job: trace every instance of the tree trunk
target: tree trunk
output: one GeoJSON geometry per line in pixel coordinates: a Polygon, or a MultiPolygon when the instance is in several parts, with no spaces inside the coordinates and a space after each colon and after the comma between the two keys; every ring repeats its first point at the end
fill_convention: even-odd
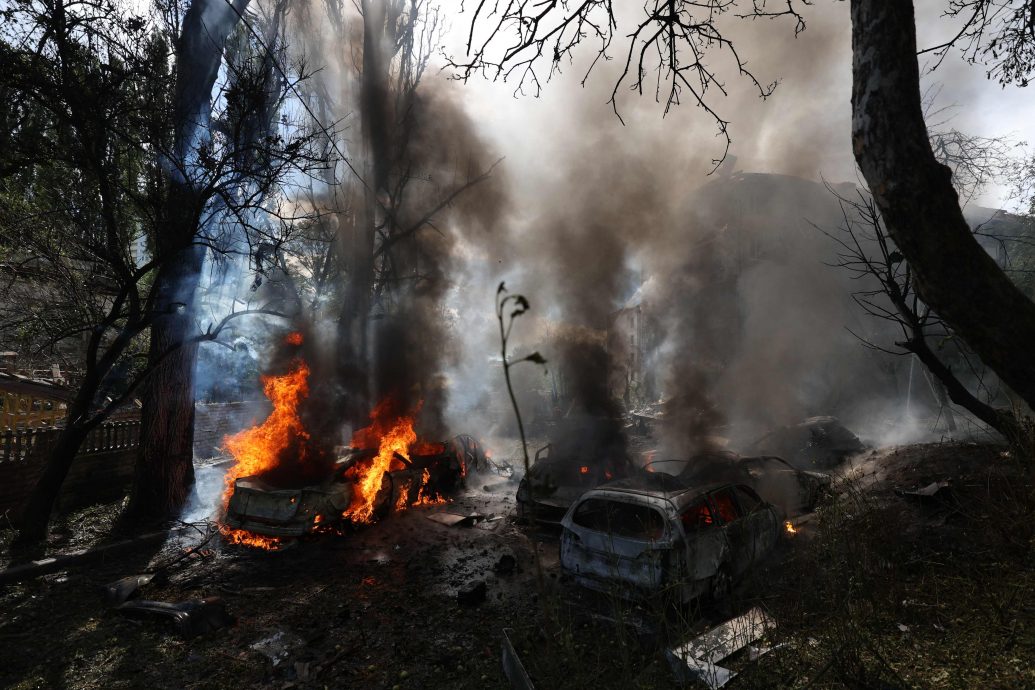
{"type": "Polygon", "coordinates": [[[948,168],[936,161],[929,142],[921,104],[913,2],[905,0],[852,0],[853,48],[853,151],[891,236],[914,272],[917,292],[1002,380],[1030,406],[1035,408],[1035,358],[1030,357],[1030,349],[1035,340],[1035,304],[1022,293],[977,242],[963,216],[948,168]]]}
{"type": "Polygon", "coordinates": [[[362,0],[364,34],[363,57],[360,91],[360,109],[364,164],[362,168],[364,177],[361,210],[352,227],[352,237],[342,239],[351,258],[346,298],[339,321],[339,375],[347,396],[346,407],[348,416],[354,424],[364,423],[372,405],[371,359],[369,349],[369,324],[374,278],[375,225],[378,219],[378,195],[387,187],[389,162],[389,64],[384,43],[386,15],[384,3],[377,0],[362,0]]]}
{"type": "Polygon", "coordinates": [[[127,513],[133,519],[143,521],[160,520],[174,515],[186,502],[194,479],[193,458],[194,392],[195,365],[198,344],[184,344],[194,333],[194,298],[200,278],[205,251],[199,247],[188,247],[176,260],[167,262],[159,273],[154,289],[158,291],[156,310],[160,315],[152,324],[150,335],[149,365],[161,360],[149,377],[143,392],[144,404],[141,421],[140,442],[131,501],[127,513]]]}
{"type": "Polygon", "coordinates": [[[61,487],[89,430],[80,426],[69,424],[61,432],[50,454],[43,472],[35,486],[28,502],[20,517],[19,524],[19,533],[14,545],[22,547],[38,543],[45,539],[52,511],[60,493],[61,487]]]}
{"type": "Polygon", "coordinates": [[[153,289],[157,291],[155,310],[158,315],[151,328],[149,362],[162,361],[152,373],[144,390],[140,447],[129,514],[132,519],[152,520],[168,517],[181,508],[188,496],[193,479],[194,378],[198,345],[183,345],[192,336],[195,321],[194,304],[204,258],[204,249],[195,245],[206,200],[200,197],[190,173],[198,145],[206,135],[212,111],[211,95],[222,61],[225,41],[247,6],[249,0],[194,0],[184,17],[181,34],[176,43],[176,79],[173,108],[174,118],[173,168],[169,173],[169,190],[163,211],[162,228],[156,240],[156,254],[161,267],[153,289]]]}

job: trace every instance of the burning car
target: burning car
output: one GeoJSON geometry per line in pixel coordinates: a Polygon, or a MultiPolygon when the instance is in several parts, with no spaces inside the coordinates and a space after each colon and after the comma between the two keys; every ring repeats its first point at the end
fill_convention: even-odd
{"type": "Polygon", "coordinates": [[[814,511],[821,498],[829,492],[832,481],[830,475],[820,472],[799,470],[777,456],[761,456],[743,457],[727,451],[714,451],[694,455],[688,460],[668,460],[649,462],[644,468],[649,472],[663,472],[679,476],[688,485],[704,483],[724,482],[746,484],[755,490],[760,496],[780,509],[785,516],[795,516],[814,511]]]}
{"type": "Polygon", "coordinates": [[[593,462],[567,454],[551,454],[552,444],[539,449],[528,472],[520,481],[516,496],[519,517],[550,523],[559,523],[573,501],[590,489],[612,480],[626,477],[629,473],[626,464],[617,462],[593,462]]]}
{"type": "Polygon", "coordinates": [[[370,465],[377,462],[378,449],[350,449],[336,464],[332,475],[324,482],[300,488],[279,488],[256,476],[235,478],[222,525],[234,531],[243,531],[261,537],[284,538],[299,537],[346,520],[365,522],[384,517],[392,508],[445,502],[447,497],[463,488],[469,465],[482,453],[475,440],[463,435],[438,444],[421,444],[418,451],[406,455],[394,450],[387,471],[381,475],[367,514],[354,511],[356,486],[368,475],[370,465]]]}
{"type": "Polygon", "coordinates": [[[750,487],[738,484],[719,484],[693,488],[677,477],[661,473],[644,473],[587,491],[572,504],[562,520],[560,558],[562,569],[583,586],[633,599],[648,599],[663,592],[674,593],[677,600],[684,603],[705,594],[719,600],[729,595],[733,582],[775,547],[782,525],[775,507],[761,499],[750,487]]]}

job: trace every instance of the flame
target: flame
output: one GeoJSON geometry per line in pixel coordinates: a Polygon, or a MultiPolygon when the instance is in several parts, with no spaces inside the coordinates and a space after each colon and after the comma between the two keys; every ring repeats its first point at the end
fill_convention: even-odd
{"type": "Polygon", "coordinates": [[[785,521],[784,526],[785,531],[789,534],[795,534],[799,532],[794,525],[789,521],[785,521]]]}
{"type": "MultiPolygon", "coordinates": [[[[376,498],[383,482],[385,474],[404,465],[399,458],[409,461],[413,455],[435,455],[445,451],[445,444],[419,440],[414,428],[414,417],[420,408],[420,403],[410,414],[399,414],[397,405],[392,398],[385,398],[375,407],[370,416],[371,424],[353,433],[351,446],[359,448],[377,448],[377,455],[368,463],[356,467],[352,476],[354,480],[353,502],[343,514],[345,518],[361,523],[368,523],[373,521],[376,498]]],[[[430,479],[430,472],[425,468],[417,482],[417,496],[412,505],[431,505],[449,502],[442,497],[430,495],[427,490],[430,479]]],[[[394,506],[395,511],[405,510],[410,503],[409,498],[412,494],[412,486],[399,490],[394,506]]],[[[466,467],[461,463],[461,477],[466,473],[466,467]]]]}
{"type": "Polygon", "coordinates": [[[298,439],[308,439],[309,435],[298,415],[297,408],[300,401],[309,395],[308,385],[309,367],[303,360],[294,360],[294,370],[282,376],[263,376],[262,380],[264,392],[273,404],[273,411],[261,425],[244,430],[225,439],[225,445],[236,461],[226,474],[226,488],[224,494],[224,504],[228,502],[233,491],[234,481],[240,477],[260,474],[277,466],[280,454],[298,439]]]}
{"type": "Polygon", "coordinates": [[[417,435],[413,427],[413,418],[409,416],[395,416],[390,414],[395,404],[387,398],[376,406],[371,415],[372,424],[353,433],[352,443],[353,447],[366,448],[377,446],[378,452],[371,462],[358,469],[356,473],[352,504],[344,513],[345,517],[356,522],[367,523],[372,521],[377,495],[382,485],[384,475],[389,472],[397,454],[409,461],[409,447],[417,442],[417,435]]]}
{"type": "Polygon", "coordinates": [[[285,342],[290,345],[299,346],[303,344],[303,336],[301,332],[292,332],[285,337],[285,342]]]}
{"type": "Polygon", "coordinates": [[[585,475],[589,474],[590,469],[589,466],[580,466],[579,470],[580,474],[585,475]]]}
{"type": "MultiPolygon", "coordinates": [[[[277,467],[281,453],[293,443],[310,438],[297,412],[298,403],[308,395],[308,378],[310,371],[308,366],[303,360],[295,360],[291,372],[280,376],[265,376],[261,378],[264,392],[273,404],[273,411],[262,424],[242,431],[223,440],[236,463],[226,472],[223,499],[224,511],[228,504],[237,478],[259,474],[277,467]]],[[[260,536],[244,530],[236,530],[221,525],[220,530],[225,540],[234,544],[241,544],[271,550],[278,548],[282,541],[277,538],[260,536]]],[[[300,332],[287,335],[287,343],[300,344],[302,340],[300,332]]],[[[305,447],[303,443],[301,460],[305,459],[305,447]]]]}
{"type": "Polygon", "coordinates": [[[220,532],[224,539],[229,543],[249,546],[266,550],[274,551],[280,548],[281,540],[275,537],[268,537],[255,534],[245,530],[233,529],[224,526],[220,526],[220,532]]]}

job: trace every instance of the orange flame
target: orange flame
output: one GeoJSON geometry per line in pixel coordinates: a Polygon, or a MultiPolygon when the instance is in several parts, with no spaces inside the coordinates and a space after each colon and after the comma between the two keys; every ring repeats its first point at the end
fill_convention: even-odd
{"type": "Polygon", "coordinates": [[[247,429],[225,438],[224,443],[236,461],[226,474],[226,489],[224,495],[224,503],[228,502],[236,479],[243,476],[253,476],[276,467],[281,453],[299,438],[308,440],[309,436],[298,414],[297,407],[300,401],[309,395],[308,385],[309,367],[304,361],[296,360],[294,370],[282,376],[262,376],[264,392],[273,404],[273,411],[261,425],[247,429]]]}
{"type": "MultiPolygon", "coordinates": [[[[310,438],[297,412],[298,403],[308,395],[308,383],[309,369],[304,361],[295,360],[293,370],[286,375],[262,377],[264,393],[273,405],[273,411],[262,424],[242,431],[224,439],[224,443],[236,462],[226,473],[223,503],[225,509],[233,492],[235,480],[241,477],[257,475],[276,467],[282,452],[292,444],[310,438]]],[[[280,539],[257,535],[244,530],[235,530],[224,526],[219,529],[226,541],[275,551],[281,543],[280,539]]],[[[295,336],[301,344],[301,333],[292,333],[287,338],[290,343],[295,336]]]]}
{"type": "MultiPolygon", "coordinates": [[[[353,433],[351,446],[359,448],[378,448],[377,455],[369,462],[355,468],[354,479],[353,502],[343,514],[345,518],[362,523],[372,522],[378,493],[381,488],[385,474],[402,466],[399,457],[409,461],[412,455],[429,455],[441,453],[445,450],[444,444],[418,440],[414,427],[414,415],[420,410],[420,404],[411,414],[398,414],[396,403],[390,398],[384,398],[370,414],[371,424],[353,433]]],[[[448,502],[444,498],[428,495],[427,486],[430,479],[430,472],[426,468],[417,482],[417,496],[412,505],[432,505],[448,502]]],[[[395,511],[405,510],[412,495],[411,487],[400,488],[394,504],[395,511]]],[[[461,467],[461,473],[465,472],[467,468],[461,467]]]]}
{"type": "Polygon", "coordinates": [[[789,534],[796,534],[798,531],[796,527],[789,521],[785,521],[784,525],[785,531],[789,534]]]}

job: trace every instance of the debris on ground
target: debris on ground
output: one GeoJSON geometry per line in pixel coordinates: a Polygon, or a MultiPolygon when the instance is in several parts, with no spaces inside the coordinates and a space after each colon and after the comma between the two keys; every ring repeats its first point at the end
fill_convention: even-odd
{"type": "MultiPolygon", "coordinates": [[[[678,679],[686,683],[700,681],[713,690],[722,687],[734,677],[736,673],[717,664],[735,654],[763,636],[774,624],[757,606],[744,614],[729,620],[694,638],[681,646],[666,651],[666,655],[678,679]]],[[[772,649],[755,648],[748,658],[758,658],[772,649]]]]}
{"type": "Polygon", "coordinates": [[[284,630],[280,630],[250,645],[250,649],[268,658],[275,668],[290,657],[293,651],[303,646],[304,642],[300,637],[284,630]]]}
{"type": "Polygon", "coordinates": [[[920,501],[939,500],[946,499],[951,492],[949,481],[935,481],[921,488],[909,490],[903,489],[896,489],[895,494],[902,497],[915,499],[920,501]]]}
{"type": "Polygon", "coordinates": [[[225,602],[219,597],[208,597],[203,599],[174,603],[146,600],[137,600],[125,602],[114,609],[119,614],[132,619],[163,619],[171,622],[175,630],[186,640],[201,634],[234,624],[234,620],[226,610],[225,602]]]}
{"type": "Polygon", "coordinates": [[[155,579],[156,573],[145,573],[122,578],[108,584],[103,587],[104,598],[107,603],[112,606],[117,606],[125,602],[135,595],[139,589],[145,586],[155,579]]]}

